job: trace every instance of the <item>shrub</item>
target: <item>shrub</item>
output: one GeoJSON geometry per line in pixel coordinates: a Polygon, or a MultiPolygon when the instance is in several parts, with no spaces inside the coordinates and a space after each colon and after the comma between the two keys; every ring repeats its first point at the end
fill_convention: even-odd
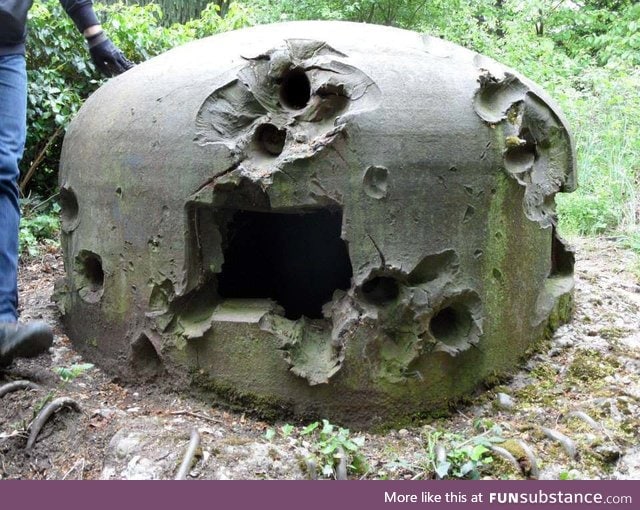
{"type": "MultiPolygon", "coordinates": [[[[29,15],[29,35],[27,44],[28,84],[28,137],[22,165],[21,188],[24,194],[28,189],[42,196],[50,196],[57,188],[57,169],[64,130],[86,98],[104,82],[94,68],[83,40],[71,20],[66,16],[57,0],[42,0],[34,4],[29,15]]],[[[95,8],[107,32],[117,46],[134,62],[141,62],[183,43],[215,33],[245,26],[251,23],[251,11],[235,3],[228,4],[224,19],[219,14],[220,6],[212,2],[205,8],[200,17],[183,24],[174,24],[168,27],[162,25],[163,16],[161,8],[153,3],[144,6],[115,4],[106,6],[97,4],[95,8]]]]}

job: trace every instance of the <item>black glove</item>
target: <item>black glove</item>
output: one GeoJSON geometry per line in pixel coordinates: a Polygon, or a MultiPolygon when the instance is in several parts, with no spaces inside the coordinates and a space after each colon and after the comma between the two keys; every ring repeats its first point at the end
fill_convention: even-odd
{"type": "Polygon", "coordinates": [[[119,75],[134,66],[103,32],[99,33],[87,38],[91,57],[98,70],[103,74],[108,77],[119,75]]]}

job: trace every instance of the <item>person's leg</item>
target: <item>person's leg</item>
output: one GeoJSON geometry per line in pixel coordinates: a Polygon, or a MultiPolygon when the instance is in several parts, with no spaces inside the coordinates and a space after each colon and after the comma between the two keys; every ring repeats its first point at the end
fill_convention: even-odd
{"type": "Polygon", "coordinates": [[[47,349],[52,343],[52,331],[46,324],[40,323],[25,325],[17,325],[17,306],[18,302],[17,281],[19,212],[18,192],[19,162],[23,153],[26,134],[26,74],[24,57],[19,54],[9,56],[0,56],[0,367],[8,365],[16,357],[29,357],[37,355],[47,349]]]}
{"type": "Polygon", "coordinates": [[[0,323],[13,322],[17,321],[17,279],[19,211],[17,182],[19,175],[18,165],[23,153],[26,134],[26,78],[25,61],[23,55],[11,55],[9,56],[0,56],[0,323]]]}

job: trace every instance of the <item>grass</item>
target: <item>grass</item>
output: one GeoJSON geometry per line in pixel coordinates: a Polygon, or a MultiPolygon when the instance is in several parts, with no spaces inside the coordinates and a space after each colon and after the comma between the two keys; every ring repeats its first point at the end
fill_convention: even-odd
{"type": "Polygon", "coordinates": [[[577,85],[584,90],[574,89],[560,100],[574,134],[577,148],[579,189],[574,193],[557,196],[560,231],[566,235],[594,235],[613,231],[636,232],[638,228],[638,186],[640,179],[640,99],[637,92],[640,88],[640,71],[624,76],[601,69],[593,69],[583,75],[577,85]]]}

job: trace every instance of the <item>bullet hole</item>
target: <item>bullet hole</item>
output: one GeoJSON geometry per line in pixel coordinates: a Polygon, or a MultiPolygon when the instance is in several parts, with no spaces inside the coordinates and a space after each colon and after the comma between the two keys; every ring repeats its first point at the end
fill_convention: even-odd
{"type": "Polygon", "coordinates": [[[262,124],[256,129],[254,137],[255,143],[260,152],[269,156],[279,156],[283,151],[286,139],[286,130],[279,128],[272,124],[262,124]]]}
{"type": "Polygon", "coordinates": [[[575,262],[575,257],[573,251],[567,246],[562,238],[558,234],[554,226],[552,235],[551,266],[550,276],[567,276],[573,274],[575,262]]]}
{"type": "Polygon", "coordinates": [[[342,226],[342,212],[324,209],[305,213],[272,213],[248,211],[235,211],[224,230],[223,241],[224,263],[218,277],[218,294],[225,299],[245,299],[270,298],[283,307],[287,319],[296,320],[303,316],[314,319],[323,318],[322,307],[330,302],[336,289],[346,290],[351,286],[352,268],[345,242],[340,237],[342,226]]]}
{"type": "Polygon", "coordinates": [[[79,208],[77,198],[75,194],[71,188],[64,187],[60,189],[59,200],[61,208],[61,226],[64,231],[69,232],[75,229],[79,222],[79,208]]]}
{"type": "Polygon", "coordinates": [[[75,275],[76,287],[80,296],[84,301],[92,303],[99,301],[102,296],[104,281],[104,274],[101,257],[90,251],[82,250],[75,259],[75,275]]]}
{"type": "Polygon", "coordinates": [[[364,192],[370,197],[378,200],[387,196],[388,188],[388,171],[385,167],[375,166],[369,166],[366,171],[363,180],[364,192]]]}
{"type": "Polygon", "coordinates": [[[471,220],[475,213],[475,209],[472,205],[468,205],[465,211],[463,219],[463,223],[466,223],[471,220]]]}
{"type": "Polygon", "coordinates": [[[121,187],[117,187],[115,191],[116,195],[120,198],[122,197],[122,189],[121,187]]]}
{"type": "Polygon", "coordinates": [[[504,279],[503,274],[499,269],[495,268],[494,268],[492,272],[494,279],[500,283],[504,283],[503,282],[504,279]]]}
{"type": "Polygon", "coordinates": [[[170,301],[175,295],[172,282],[169,280],[165,280],[160,284],[154,284],[151,293],[149,301],[149,309],[153,312],[165,313],[168,310],[170,301]]]}
{"type": "Polygon", "coordinates": [[[165,370],[161,359],[154,345],[146,335],[143,334],[131,344],[131,365],[132,369],[136,374],[139,379],[146,380],[152,379],[158,376],[165,370]]]}
{"type": "Polygon", "coordinates": [[[485,72],[479,77],[480,87],[475,95],[474,102],[475,104],[474,109],[479,116],[488,123],[495,124],[500,122],[506,118],[506,112],[515,104],[522,101],[529,90],[527,86],[516,77],[510,74],[506,74],[503,78],[499,79],[488,72],[485,72]]]}
{"type": "Polygon", "coordinates": [[[342,111],[346,109],[349,103],[349,95],[342,83],[338,85],[327,83],[318,88],[315,93],[315,97],[310,102],[312,111],[309,116],[309,120],[314,121],[321,121],[336,116],[342,111]]]}
{"type": "Polygon", "coordinates": [[[504,163],[506,170],[513,174],[517,174],[527,172],[533,168],[537,155],[537,145],[529,130],[525,128],[520,132],[519,137],[522,143],[514,147],[510,147],[505,151],[504,158],[504,163]]]}
{"type": "Polygon", "coordinates": [[[437,254],[428,255],[422,259],[408,276],[408,283],[413,286],[430,282],[444,275],[451,275],[458,271],[459,265],[458,257],[455,251],[451,250],[447,250],[437,254]]]}
{"type": "Polygon", "coordinates": [[[440,310],[430,321],[430,330],[434,338],[446,345],[457,345],[468,338],[473,322],[469,309],[463,303],[455,303],[440,310]]]}
{"type": "Polygon", "coordinates": [[[299,110],[307,106],[311,97],[311,85],[308,77],[302,68],[292,68],[283,75],[280,87],[280,98],[282,105],[290,109],[299,110]]]}
{"type": "Polygon", "coordinates": [[[363,296],[365,300],[372,304],[380,306],[388,304],[396,299],[399,295],[399,287],[398,282],[394,278],[382,276],[378,276],[367,281],[362,285],[361,290],[363,296]]]}
{"type": "Polygon", "coordinates": [[[484,250],[478,249],[474,251],[474,257],[477,259],[482,257],[483,255],[483,251],[484,250]]]}
{"type": "Polygon", "coordinates": [[[520,147],[516,147],[508,149],[505,154],[504,159],[505,168],[511,173],[514,174],[522,173],[531,170],[535,161],[535,152],[525,146],[520,147]]]}

